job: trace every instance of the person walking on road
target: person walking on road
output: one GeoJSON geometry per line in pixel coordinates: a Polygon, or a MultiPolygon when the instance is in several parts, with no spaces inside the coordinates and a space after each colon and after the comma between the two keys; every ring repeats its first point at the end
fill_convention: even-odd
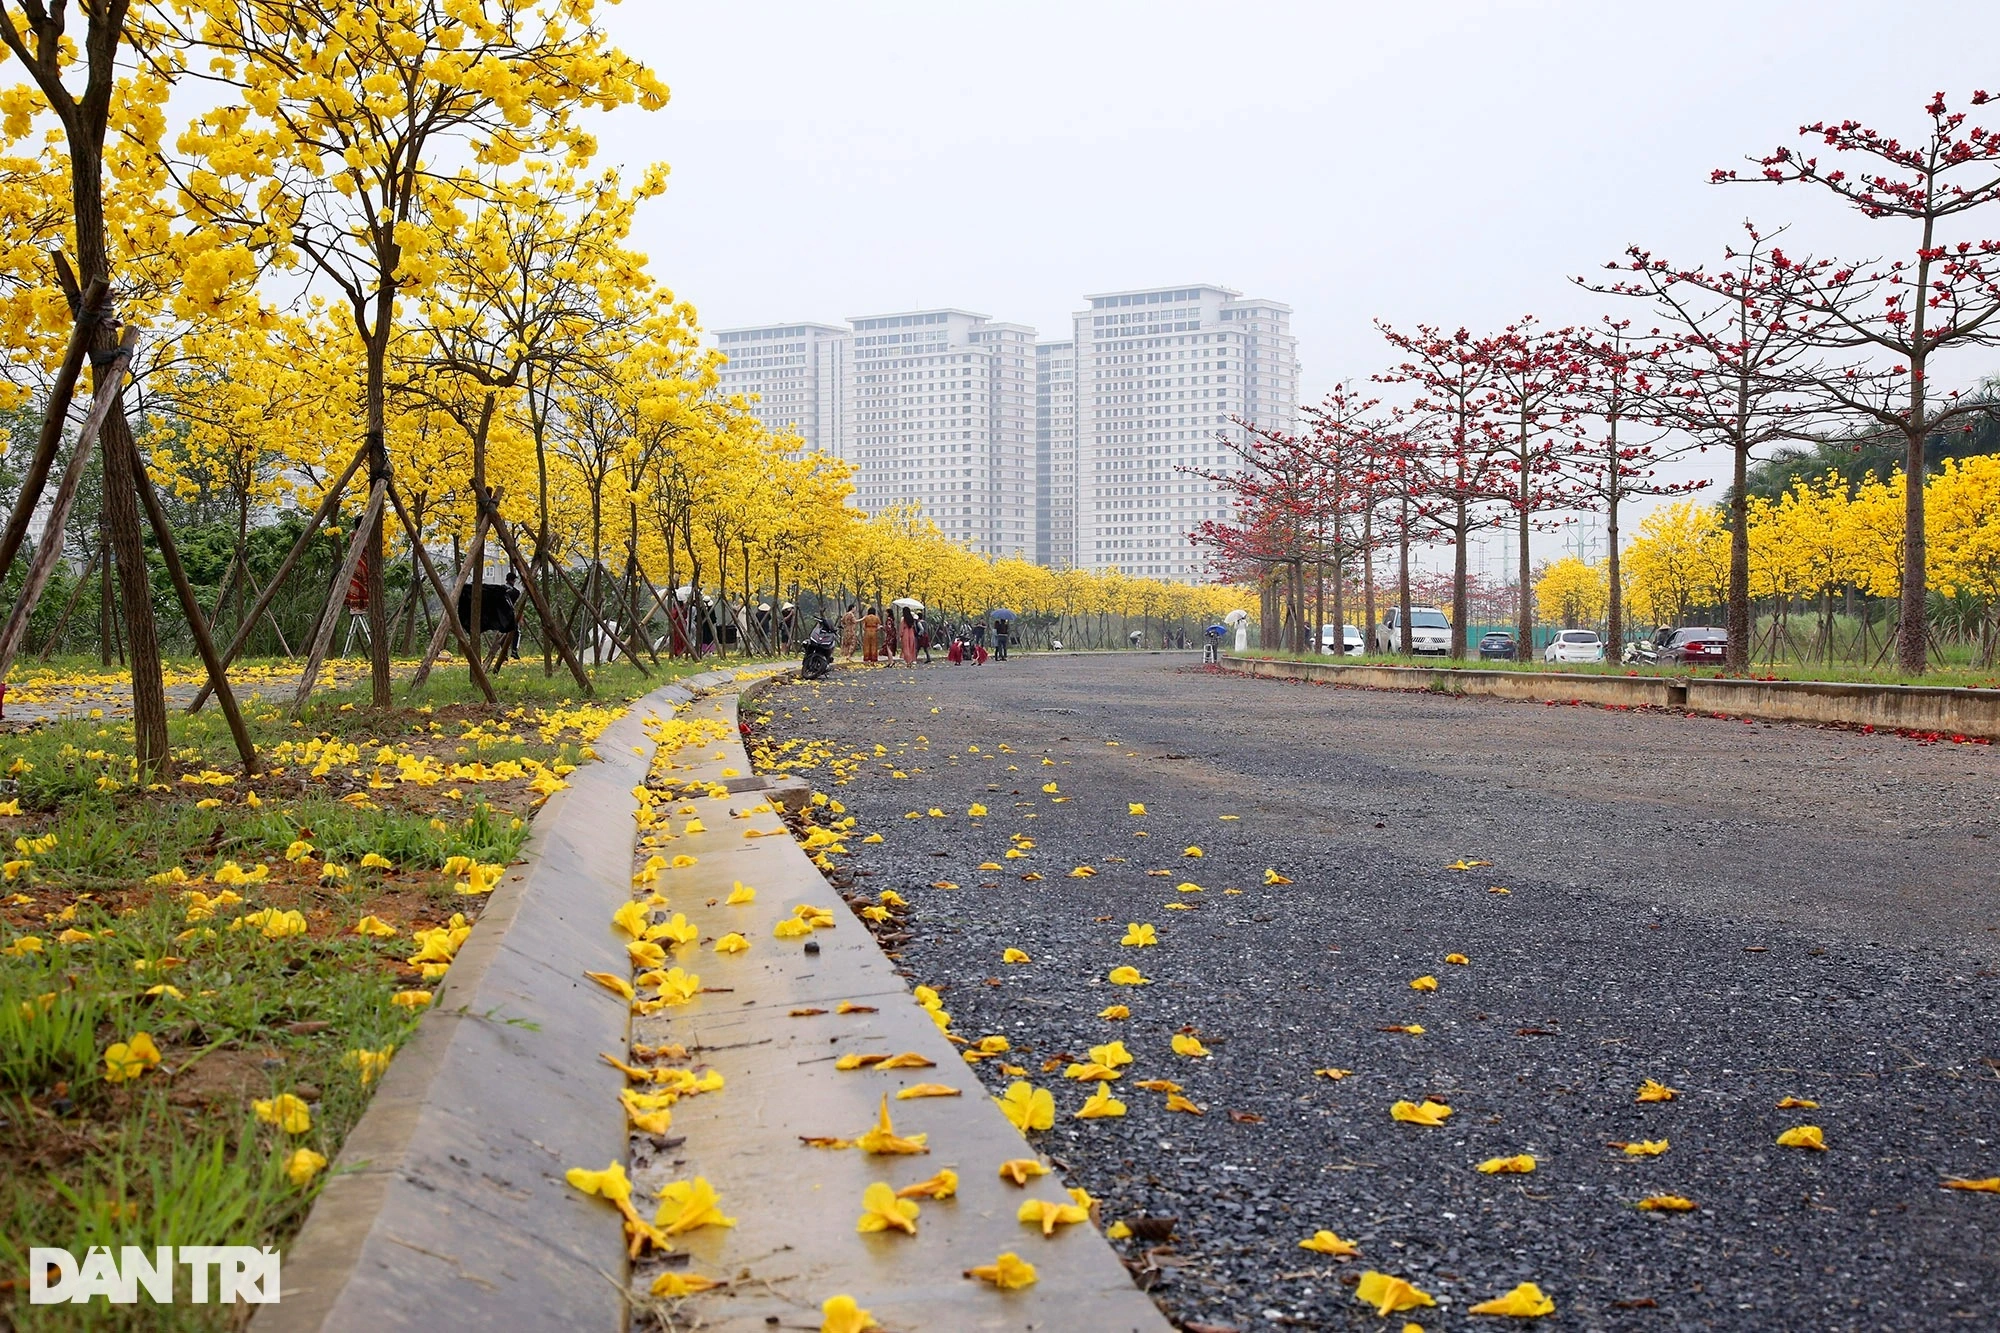
{"type": "Polygon", "coordinates": [[[900,654],[906,667],[914,665],[916,656],[916,626],[913,612],[907,608],[901,610],[899,633],[900,654]]]}
{"type": "Polygon", "coordinates": [[[921,613],[916,618],[916,641],[918,650],[922,653],[925,665],[932,665],[931,649],[932,631],[928,621],[921,613]]]}
{"type": "Polygon", "coordinates": [[[877,610],[871,606],[861,621],[861,634],[864,663],[879,664],[880,656],[880,640],[882,621],[877,610]]]}
{"type": "Polygon", "coordinates": [[[994,629],[994,655],[997,660],[1003,661],[1008,660],[1008,652],[1011,636],[1011,623],[1005,619],[1001,619],[996,622],[994,629]]]}

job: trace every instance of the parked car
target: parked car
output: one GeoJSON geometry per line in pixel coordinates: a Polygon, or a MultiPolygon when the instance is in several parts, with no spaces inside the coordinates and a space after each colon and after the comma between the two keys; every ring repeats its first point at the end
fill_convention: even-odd
{"type": "Polygon", "coordinates": [[[1605,659],[1605,645],[1597,633],[1590,630],[1563,630],[1555,634],[1544,650],[1545,663],[1599,663],[1605,659]]]}
{"type": "Polygon", "coordinates": [[[1518,658],[1518,646],[1514,635],[1505,631],[1492,631],[1483,636],[1477,646],[1478,655],[1483,660],[1499,660],[1512,661],[1518,658]]]}
{"type": "Polygon", "coordinates": [[[1714,627],[1688,627],[1677,630],[1658,654],[1657,661],[1663,665],[1696,666],[1724,664],[1727,655],[1728,637],[1726,629],[1714,627]]]}
{"type": "Polygon", "coordinates": [[[1643,633],[1636,639],[1624,645],[1619,659],[1626,664],[1648,664],[1658,662],[1660,654],[1671,640],[1675,631],[1674,627],[1663,626],[1643,633]]]}
{"type": "Polygon", "coordinates": [[[1339,626],[1328,624],[1322,626],[1320,638],[1320,652],[1331,655],[1336,653],[1335,645],[1337,640],[1343,645],[1338,651],[1343,655],[1363,655],[1366,649],[1365,641],[1359,629],[1353,625],[1339,626]]]}
{"type": "MultiPolygon", "coordinates": [[[[1439,609],[1427,607],[1412,608],[1410,622],[1414,654],[1446,656],[1450,650],[1451,624],[1439,609]]],[[[1376,648],[1385,654],[1401,652],[1400,607],[1390,609],[1383,623],[1376,627],[1376,648]]]]}

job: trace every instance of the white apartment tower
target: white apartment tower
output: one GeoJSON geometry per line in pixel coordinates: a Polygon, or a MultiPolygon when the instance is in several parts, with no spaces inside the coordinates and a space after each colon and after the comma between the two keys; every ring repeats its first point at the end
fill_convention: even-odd
{"type": "Polygon", "coordinates": [[[1226,473],[1237,458],[1218,443],[1218,433],[1243,438],[1232,417],[1279,429],[1294,427],[1299,371],[1287,306],[1213,285],[1116,292],[1088,297],[1090,309],[1076,313],[1074,342],[1077,492],[1077,566],[1094,570],[1115,566],[1132,575],[1196,580],[1206,573],[1207,555],[1188,540],[1203,519],[1227,519],[1227,495],[1218,485],[1177,470],[1186,467],[1226,473]]]}
{"type": "Polygon", "coordinates": [[[722,392],[756,399],[752,406],[763,425],[775,433],[796,433],[806,451],[846,457],[846,442],[843,433],[849,414],[851,332],[830,324],[796,323],[720,330],[716,335],[720,350],[728,357],[719,374],[722,392]]]}
{"type": "Polygon", "coordinates": [[[1035,561],[1051,568],[1073,568],[1076,564],[1076,444],[1075,343],[1067,341],[1036,344],[1036,522],[1035,561]]]}
{"type": "Polygon", "coordinates": [[[870,512],[916,501],[949,537],[985,555],[1032,558],[1035,552],[1035,342],[1033,329],[962,310],[942,309],[853,318],[852,388],[848,457],[857,464],[857,503],[870,512]]]}

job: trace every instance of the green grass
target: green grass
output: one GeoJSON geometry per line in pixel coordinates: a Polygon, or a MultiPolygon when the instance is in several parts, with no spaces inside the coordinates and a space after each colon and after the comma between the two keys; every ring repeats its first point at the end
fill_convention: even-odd
{"type": "MultiPolygon", "coordinates": [[[[667,678],[706,670],[715,663],[675,663],[647,678],[628,665],[597,672],[598,697],[584,700],[566,673],[545,679],[536,664],[517,664],[495,677],[502,703],[488,707],[458,668],[444,667],[414,696],[399,678],[392,709],[371,710],[366,678],[316,697],[298,722],[288,716],[290,690],[270,687],[244,710],[261,753],[318,742],[355,750],[318,780],[294,753],[277,773],[246,780],[220,711],[170,712],[169,739],[179,774],[226,774],[227,784],[168,783],[148,791],[135,781],[130,723],[82,717],[0,736],[0,799],[18,799],[21,814],[0,819],[8,859],[33,862],[0,888],[0,949],[34,934],[43,950],[0,957],[0,1283],[0,1327],[212,1330],[240,1326],[240,1311],[186,1303],[187,1272],[178,1274],[179,1306],[28,1306],[24,1289],[29,1246],[283,1244],[295,1233],[325,1176],[301,1189],[284,1175],[285,1156],[303,1146],[332,1159],[370,1097],[346,1053],[407,1043],[418,1019],[391,996],[432,985],[407,965],[412,931],[481,905],[439,869],[456,855],[486,864],[512,862],[526,841],[533,794],[520,779],[493,785],[445,776],[431,785],[368,786],[382,745],[440,765],[579,764],[593,757],[584,731],[667,678]],[[179,869],[212,896],[218,866],[268,867],[266,882],[236,888],[246,901],[190,922],[186,883],[148,884],[146,878],[179,869]],[[161,1049],[163,1065],[122,1084],[106,1079],[106,1048],[144,1030],[161,1049]],[[255,1117],[251,1102],[291,1091],[313,1103],[312,1128],[295,1137],[255,1117]],[[301,911],[310,931],[276,939],[230,923],[265,907],[301,911]],[[351,933],[365,914],[388,918],[400,932],[383,940],[351,933]],[[294,865],[284,854],[296,840],[312,843],[310,859],[294,865]],[[14,843],[54,835],[54,846],[20,852],[14,843]],[[323,863],[347,867],[347,881],[320,879],[323,863]],[[360,867],[370,851],[394,863],[391,871],[360,867]],[[89,941],[58,943],[64,929],[90,932],[89,941]],[[183,996],[144,994],[161,982],[183,996]]],[[[86,661],[82,683],[95,688],[103,673],[86,661]]]]}

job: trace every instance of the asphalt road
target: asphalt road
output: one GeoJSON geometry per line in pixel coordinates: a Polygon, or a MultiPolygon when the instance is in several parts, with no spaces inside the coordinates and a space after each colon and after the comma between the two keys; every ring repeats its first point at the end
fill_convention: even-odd
{"type": "MultiPolygon", "coordinates": [[[[1993,842],[2000,759],[1992,750],[1835,730],[1277,683],[1206,672],[1179,659],[1095,657],[850,673],[771,695],[773,735],[828,741],[867,760],[834,794],[859,819],[851,861],[864,897],[892,887],[910,901],[900,958],[914,980],[938,986],[963,1035],[1008,1035],[1018,1067],[1056,1095],[1057,1123],[1038,1143],[1103,1204],[1103,1219],[1177,1218],[1169,1246],[1119,1241],[1174,1319],[1235,1327],[1384,1328],[1349,1289],[1365,1267],[1407,1278],[1439,1302],[1398,1316],[1430,1329],[1494,1326],[1467,1307],[1533,1280],[1557,1303],[1538,1329],[1872,1330],[2000,1327],[2000,1194],[1944,1190],[1945,1177],[2000,1177],[2000,882],[1993,842]],[[1074,1119],[1090,1086],[1062,1078],[1064,1064],[1117,1037],[1137,1059],[1112,1086],[1124,1118],[1074,1119]],[[1390,1104],[1430,1096],[1455,1108],[1439,1129],[1393,1121],[1390,1104]],[[1296,1247],[1321,1227],[1361,1246],[1345,1263],[1296,1247]],[[1174,1080],[1205,1115],[1174,1113],[1138,1080],[1174,1080]],[[1777,1146],[1781,1131],[1820,1125],[1827,1151],[1777,1146]],[[1479,1174],[1482,1159],[1533,1154],[1532,1174],[1479,1174]],[[1692,1199],[1694,1212],[1640,1212],[1633,1204],[1656,1193],[1692,1199]],[[1130,922],[1156,926],[1157,947],[1120,946],[1130,922]],[[1637,1103],[1644,1078],[1678,1089],[1673,1101],[1637,1103]],[[1608,1144],[1662,1139],[1667,1152],[1635,1158],[1608,1144]],[[1138,966],[1150,986],[1107,984],[1119,964],[1138,966]],[[1209,1057],[1174,1055],[1174,1034],[1197,1036],[1209,1057]],[[1013,834],[1035,846],[1007,859],[1013,834]]],[[[978,1070],[995,1092],[1011,1081],[988,1060],[978,1070]]]]}

